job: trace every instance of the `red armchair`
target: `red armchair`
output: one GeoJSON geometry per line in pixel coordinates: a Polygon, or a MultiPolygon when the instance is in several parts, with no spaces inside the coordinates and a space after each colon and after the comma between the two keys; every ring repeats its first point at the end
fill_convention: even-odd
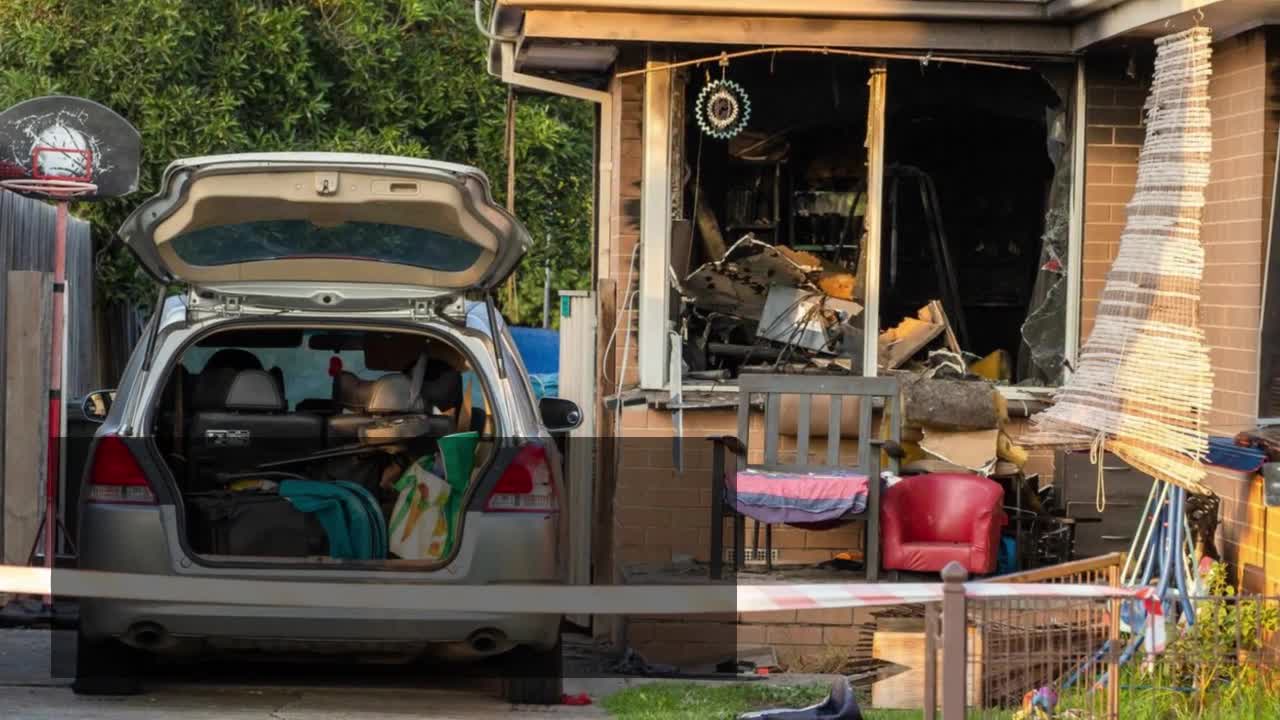
{"type": "Polygon", "coordinates": [[[883,568],[891,571],[936,572],[952,561],[957,561],[972,574],[983,575],[995,572],[1001,530],[1009,521],[1002,509],[1003,489],[999,484],[981,476],[955,473],[934,473],[906,477],[886,490],[882,499],[881,521],[883,568]]]}

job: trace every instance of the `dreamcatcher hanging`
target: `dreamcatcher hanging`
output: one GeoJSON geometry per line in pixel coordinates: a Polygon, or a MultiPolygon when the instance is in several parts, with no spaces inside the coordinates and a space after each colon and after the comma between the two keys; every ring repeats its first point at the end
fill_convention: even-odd
{"type": "Polygon", "coordinates": [[[696,120],[701,130],[707,135],[718,139],[727,140],[739,134],[746,126],[750,118],[751,102],[744,89],[736,82],[722,78],[707,83],[698,94],[695,110],[696,120]]]}

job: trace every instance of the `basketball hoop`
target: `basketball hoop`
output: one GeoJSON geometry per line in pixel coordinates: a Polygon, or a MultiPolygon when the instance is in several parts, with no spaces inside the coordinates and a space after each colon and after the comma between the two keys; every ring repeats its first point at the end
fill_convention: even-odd
{"type": "MultiPolygon", "coordinates": [[[[55,218],[51,292],[53,299],[49,342],[48,447],[44,477],[44,506],[28,562],[35,565],[39,551],[43,551],[43,565],[52,571],[61,538],[72,554],[77,551],[59,513],[59,494],[63,487],[66,464],[62,456],[66,431],[63,390],[66,385],[68,286],[66,275],[66,248],[69,200],[93,201],[121,197],[137,190],[142,141],[136,129],[112,110],[88,99],[64,96],[47,96],[24,101],[0,111],[0,187],[28,197],[55,201],[55,218]]],[[[51,593],[43,598],[43,609],[51,615],[53,598],[51,593]]]]}
{"type": "Polygon", "coordinates": [[[37,195],[59,200],[65,200],[95,193],[98,189],[97,184],[75,180],[64,180],[49,178],[14,178],[0,181],[0,187],[25,195],[37,195]]]}

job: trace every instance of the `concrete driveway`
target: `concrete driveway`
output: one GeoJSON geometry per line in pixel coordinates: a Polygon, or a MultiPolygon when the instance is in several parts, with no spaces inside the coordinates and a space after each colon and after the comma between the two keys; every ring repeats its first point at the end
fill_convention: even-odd
{"type": "MultiPolygon", "coordinates": [[[[438,671],[425,678],[418,669],[383,665],[326,665],[313,668],[275,664],[249,664],[211,669],[203,665],[162,669],[144,695],[121,698],[82,698],[71,693],[69,673],[73,639],[65,634],[42,631],[0,630],[0,717],[25,720],[289,720],[373,720],[377,718],[407,718],[438,720],[466,720],[506,716],[534,718],[599,718],[607,716],[599,707],[549,707],[513,706],[499,699],[497,683],[487,678],[462,678],[438,671]]],[[[625,685],[619,681],[585,678],[566,680],[566,691],[604,695],[625,685]]]]}

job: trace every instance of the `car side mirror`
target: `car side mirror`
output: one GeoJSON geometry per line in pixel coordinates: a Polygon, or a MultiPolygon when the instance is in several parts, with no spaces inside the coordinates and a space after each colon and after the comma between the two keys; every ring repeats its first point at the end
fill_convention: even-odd
{"type": "Polygon", "coordinates": [[[116,395],[116,389],[92,391],[84,397],[81,408],[86,419],[92,422],[101,423],[106,420],[116,395]]]}
{"type": "Polygon", "coordinates": [[[543,424],[552,432],[562,432],[577,428],[582,422],[582,412],[578,405],[573,401],[561,398],[551,397],[543,397],[539,402],[539,411],[543,424]]]}

